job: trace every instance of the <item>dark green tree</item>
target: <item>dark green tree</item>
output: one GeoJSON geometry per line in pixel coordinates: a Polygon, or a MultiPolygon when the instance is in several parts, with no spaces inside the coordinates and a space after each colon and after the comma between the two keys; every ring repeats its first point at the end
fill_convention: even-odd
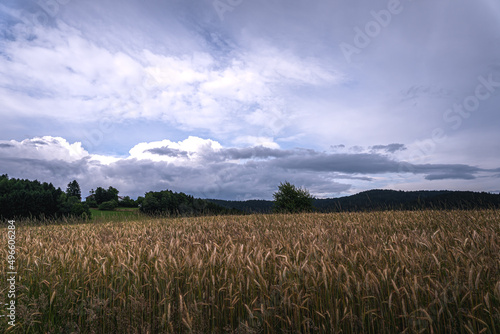
{"type": "Polygon", "coordinates": [[[66,193],[68,197],[77,197],[81,202],[81,192],[80,187],[77,181],[75,180],[74,180],[67,185],[66,193]]]}
{"type": "Polygon", "coordinates": [[[122,207],[133,208],[137,208],[138,206],[137,202],[129,197],[130,196],[125,196],[121,202],[119,202],[119,205],[122,207]]]}
{"type": "Polygon", "coordinates": [[[158,214],[162,212],[166,211],[166,208],[162,208],[157,198],[153,192],[149,192],[142,201],[140,210],[145,213],[150,214],[158,214]]]}
{"type": "Polygon", "coordinates": [[[99,187],[95,190],[94,197],[95,200],[98,206],[104,202],[112,201],[114,200],[118,202],[118,195],[119,191],[117,189],[110,186],[107,190],[101,187],[99,187]]]}
{"type": "Polygon", "coordinates": [[[273,194],[274,200],[274,211],[280,213],[289,213],[308,212],[313,211],[313,202],[314,198],[307,189],[298,188],[286,181],[284,183],[280,183],[280,186],[278,187],[278,191],[273,194]]]}
{"type": "Polygon", "coordinates": [[[92,198],[90,198],[85,201],[85,203],[91,208],[97,208],[98,206],[97,202],[92,198]]]}
{"type": "Polygon", "coordinates": [[[98,206],[99,205],[108,200],[107,197],[107,193],[105,189],[101,187],[97,187],[94,194],[94,198],[98,206]]]}
{"type": "Polygon", "coordinates": [[[69,216],[87,218],[91,218],[91,213],[89,207],[87,203],[83,203],[75,196],[68,196],[63,192],[59,197],[60,206],[59,213],[64,216],[69,216]]]}
{"type": "Polygon", "coordinates": [[[119,191],[115,188],[110,186],[107,191],[108,195],[108,201],[114,200],[114,201],[118,202],[118,197],[119,191]]]}
{"type": "Polygon", "coordinates": [[[140,211],[147,214],[154,215],[185,216],[210,215],[234,213],[235,210],[232,211],[202,199],[196,199],[192,196],[184,193],[178,193],[168,190],[157,192],[150,192],[146,193],[144,198],[139,197],[137,201],[140,205],[140,211]]]}

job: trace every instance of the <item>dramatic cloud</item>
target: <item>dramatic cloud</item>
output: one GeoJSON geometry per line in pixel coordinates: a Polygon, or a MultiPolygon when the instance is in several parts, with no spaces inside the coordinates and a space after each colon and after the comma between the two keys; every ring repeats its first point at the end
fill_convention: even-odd
{"type": "Polygon", "coordinates": [[[146,191],[168,189],[187,192],[202,197],[213,197],[231,199],[270,198],[277,185],[285,179],[311,190],[314,195],[321,197],[337,195],[351,189],[351,184],[341,182],[350,181],[370,183],[375,179],[392,178],[392,174],[409,174],[418,175],[427,180],[460,179],[467,180],[474,179],[477,175],[498,173],[498,169],[488,170],[466,165],[439,164],[413,165],[376,153],[329,153],[306,149],[271,149],[260,146],[239,148],[225,148],[215,141],[192,137],[180,142],[165,141],[140,144],[131,149],[129,156],[118,158],[93,155],[82,149],[80,143],[70,144],[62,138],[42,137],[20,142],[10,141],[7,147],[0,145],[0,162],[5,172],[14,177],[23,177],[42,179],[64,188],[71,180],[76,179],[87,189],[112,185],[125,194],[135,196],[143,195],[146,191]]]}
{"type": "Polygon", "coordinates": [[[228,1],[223,8],[210,0],[190,1],[156,0],[51,1],[6,0],[0,4],[0,168],[0,173],[55,182],[60,186],[76,177],[87,188],[113,185],[129,195],[142,195],[144,191],[168,188],[206,197],[243,198],[269,198],[277,184],[285,179],[306,187],[319,196],[334,196],[373,188],[416,189],[449,189],[494,191],[500,189],[498,174],[500,143],[498,106],[500,102],[500,2],[491,0],[395,1],[380,0],[228,1]]]}

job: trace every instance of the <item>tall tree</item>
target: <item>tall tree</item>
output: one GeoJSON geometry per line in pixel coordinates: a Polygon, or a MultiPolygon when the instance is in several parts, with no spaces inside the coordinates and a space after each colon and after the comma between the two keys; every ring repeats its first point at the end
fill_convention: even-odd
{"type": "Polygon", "coordinates": [[[99,205],[107,200],[107,192],[104,188],[100,187],[97,187],[94,194],[94,198],[98,206],[99,205]]]}
{"type": "Polygon", "coordinates": [[[107,191],[108,197],[108,201],[114,200],[118,202],[118,197],[119,191],[115,188],[111,186],[110,186],[107,191]]]}
{"type": "Polygon", "coordinates": [[[67,185],[66,193],[68,197],[77,197],[81,202],[81,192],[80,187],[77,181],[75,180],[74,180],[67,185]]]}
{"type": "Polygon", "coordinates": [[[286,181],[284,183],[280,183],[280,185],[277,192],[273,194],[275,204],[274,209],[277,212],[283,213],[287,213],[308,212],[313,211],[313,202],[314,198],[307,189],[298,188],[286,181]]]}
{"type": "Polygon", "coordinates": [[[99,187],[95,190],[94,197],[97,204],[98,205],[102,204],[104,202],[113,201],[113,200],[118,202],[118,197],[119,191],[115,188],[111,186],[107,189],[107,190],[101,187],[99,187]]]}

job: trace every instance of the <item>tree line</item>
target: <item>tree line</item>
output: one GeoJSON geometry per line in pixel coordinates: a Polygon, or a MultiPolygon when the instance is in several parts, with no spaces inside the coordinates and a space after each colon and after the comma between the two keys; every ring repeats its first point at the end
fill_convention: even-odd
{"type": "Polygon", "coordinates": [[[118,207],[139,208],[140,212],[150,215],[186,216],[276,212],[281,213],[318,212],[361,211],[386,210],[459,209],[500,208],[500,195],[495,194],[457,191],[412,191],[372,190],[346,197],[326,199],[315,199],[307,189],[299,188],[288,182],[280,183],[277,190],[273,195],[274,201],[255,200],[251,201],[232,201],[199,199],[181,192],[179,193],[168,190],[154,192],[150,191],[134,200],[128,196],[120,197],[118,189],[111,186],[106,189],[101,187],[92,190],[83,203],[80,187],[75,179],[67,185],[66,191],[56,188],[50,183],[11,178],[5,174],[0,177],[0,218],[7,219],[26,217],[39,218],[56,218],[69,216],[91,218],[90,207],[102,210],[113,210],[118,207]]]}
{"type": "Polygon", "coordinates": [[[57,218],[67,216],[86,217],[90,217],[90,211],[87,204],[81,202],[81,193],[77,181],[70,182],[65,193],[60,188],[56,188],[50,183],[20,179],[10,178],[5,174],[0,177],[0,217],[4,218],[27,218],[31,217],[36,218],[57,218]]]}
{"type": "Polygon", "coordinates": [[[234,208],[228,209],[206,200],[197,198],[194,197],[181,192],[177,193],[170,190],[165,190],[163,191],[146,193],[144,199],[141,200],[140,211],[147,214],[154,215],[183,216],[211,215],[232,214],[243,213],[239,210],[234,208]]]}
{"type": "Polygon", "coordinates": [[[90,195],[82,202],[81,189],[76,179],[69,183],[65,192],[51,183],[10,178],[5,174],[0,177],[0,218],[4,219],[27,218],[57,218],[71,216],[85,218],[91,218],[90,208],[102,210],[113,210],[119,207],[132,208],[139,208],[140,212],[150,215],[186,216],[232,214],[243,213],[236,209],[228,209],[206,200],[195,198],[182,192],[178,193],[168,190],[146,193],[145,197],[139,196],[136,201],[128,196],[119,197],[119,190],[111,186],[107,188],[99,187],[90,191],[90,195]]]}

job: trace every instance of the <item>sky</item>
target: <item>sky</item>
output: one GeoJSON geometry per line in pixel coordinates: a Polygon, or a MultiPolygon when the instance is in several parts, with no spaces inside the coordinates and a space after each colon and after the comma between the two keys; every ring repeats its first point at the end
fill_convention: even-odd
{"type": "Polygon", "coordinates": [[[493,0],[151,0],[1,0],[0,13],[0,173],[9,177],[45,181],[64,189],[71,180],[78,180],[84,197],[93,188],[114,186],[123,196],[139,197],[150,191],[171,190],[201,197],[233,200],[270,199],[281,182],[288,181],[320,198],[344,196],[371,189],[500,191],[500,2],[493,0]]]}

